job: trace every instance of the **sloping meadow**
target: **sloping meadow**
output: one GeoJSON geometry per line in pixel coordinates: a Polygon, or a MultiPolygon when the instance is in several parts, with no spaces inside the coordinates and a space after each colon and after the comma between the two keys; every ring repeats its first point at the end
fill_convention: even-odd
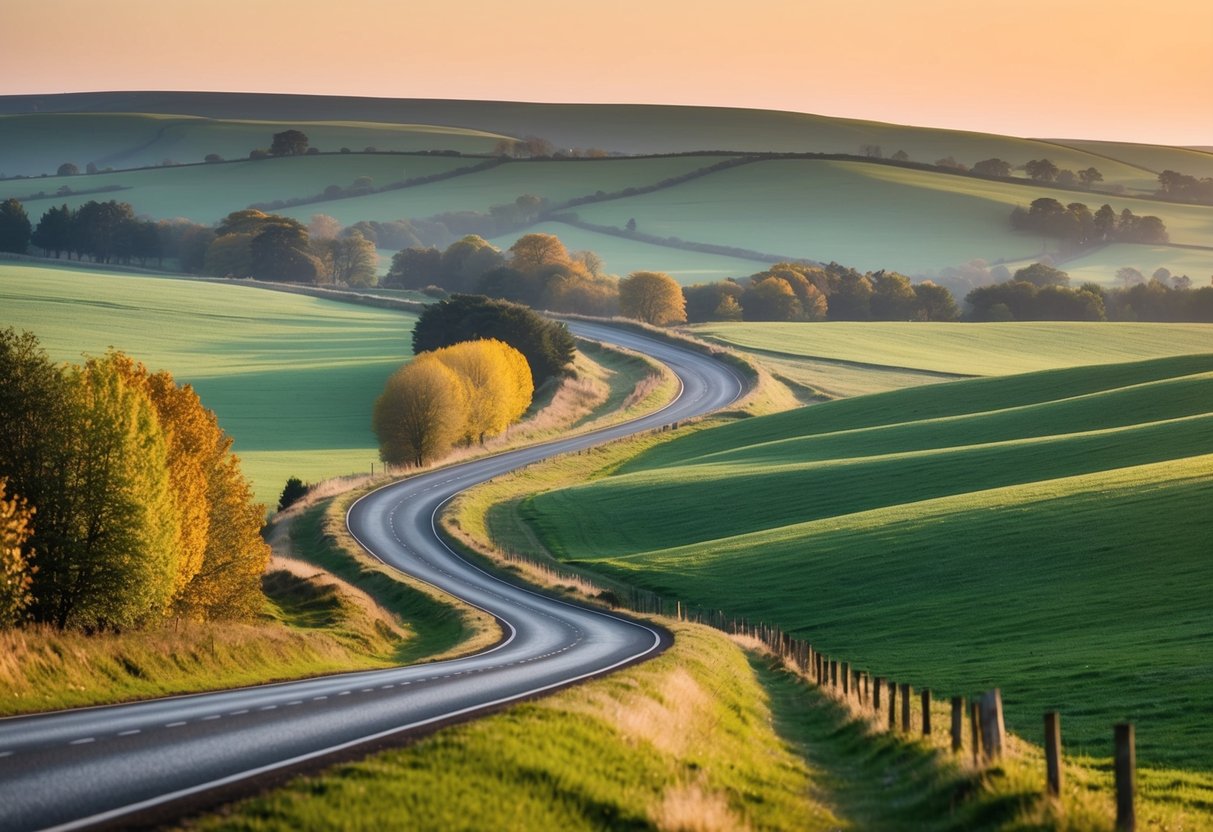
{"type": "Polygon", "coordinates": [[[1066,742],[1074,750],[1110,754],[1111,724],[1124,718],[1137,722],[1139,754],[1143,762],[1213,769],[1213,731],[1205,718],[1213,660],[1207,648],[1213,617],[1208,599],[1213,579],[1207,504],[1213,487],[1213,354],[948,383],[844,400],[701,431],[650,449],[601,480],[532,497],[522,510],[554,553],[663,594],[772,624],[873,671],[947,694],[1002,687],[1010,728],[1038,742],[1041,712],[1058,707],[1066,717],[1066,742]]]}

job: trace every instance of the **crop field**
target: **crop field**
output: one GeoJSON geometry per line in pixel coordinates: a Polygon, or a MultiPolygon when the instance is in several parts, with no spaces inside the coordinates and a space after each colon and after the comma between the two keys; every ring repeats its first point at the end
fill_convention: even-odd
{"type": "Polygon", "coordinates": [[[55,360],[79,360],[81,353],[100,354],[112,345],[155,369],[168,369],[178,381],[193,384],[204,404],[216,412],[221,426],[236,439],[235,448],[260,500],[273,507],[287,477],[297,476],[307,481],[369,469],[379,456],[370,425],[371,408],[387,377],[410,355],[411,315],[242,286],[157,278],[82,268],[30,266],[0,263],[0,325],[32,330],[55,360]]]}
{"type": "Polygon", "coordinates": [[[250,119],[211,119],[183,115],[128,113],[54,113],[0,116],[0,158],[5,176],[54,174],[61,163],[74,162],[82,171],[90,161],[99,167],[130,168],[161,164],[166,158],[178,163],[200,162],[212,152],[230,159],[246,158],[253,149],[269,147],[274,133],[290,129],[302,129],[309,137],[311,145],[332,153],[344,146],[359,151],[367,147],[395,151],[449,149],[472,153],[489,153],[502,136],[476,130],[421,124],[394,124],[357,121],[319,121],[312,119],[287,122],[250,119]]]}
{"type": "Polygon", "coordinates": [[[520,510],[554,554],[672,597],[775,624],[859,666],[945,695],[1001,686],[1011,729],[1038,741],[1040,712],[1057,707],[1065,714],[1068,747],[1080,753],[1108,754],[1112,722],[1128,718],[1138,723],[1139,757],[1154,764],[1213,769],[1213,732],[1204,716],[1213,664],[1206,647],[1213,628],[1207,499],[1213,484],[1213,355],[1198,355],[953,382],[837,401],[697,432],[650,449],[597,481],[536,495],[520,510]]]}
{"type": "Polygon", "coordinates": [[[715,323],[692,326],[692,333],[722,344],[775,357],[819,359],[950,374],[980,376],[997,375],[1199,353],[1213,352],[1213,324],[1106,323],[1061,322],[972,324],[879,322],[834,322],[830,323],[715,323]]]}
{"type": "Polygon", "coordinates": [[[912,274],[927,273],[979,259],[991,262],[1023,260],[1056,251],[1056,242],[1010,229],[1010,209],[1046,195],[1068,203],[1079,199],[1095,207],[1107,201],[1118,211],[1127,207],[1139,215],[1156,214],[1165,220],[1173,242],[1203,245],[1213,239],[1213,208],[1073,192],[854,162],[791,160],[763,162],[728,170],[657,192],[578,208],[582,220],[621,228],[633,217],[641,233],[739,246],[778,255],[844,263],[863,270],[889,268],[912,274]]]}
{"type": "MultiPolygon", "coordinates": [[[[358,177],[369,176],[376,187],[414,177],[425,176],[474,165],[479,159],[377,154],[341,154],[132,170],[103,174],[0,181],[0,199],[43,192],[53,194],[62,186],[78,192],[115,186],[125,189],[111,192],[59,196],[23,201],[33,223],[50,207],[66,204],[74,208],[90,200],[130,202],[137,214],[158,218],[185,217],[208,225],[253,203],[320,195],[329,185],[350,186],[358,177]]],[[[343,200],[303,205],[296,212],[305,222],[312,214],[325,213],[343,200]]]]}
{"type": "MultiPolygon", "coordinates": [[[[389,220],[427,217],[441,213],[459,211],[487,211],[493,205],[511,203],[524,194],[532,194],[557,202],[594,193],[648,185],[713,164],[724,157],[680,157],[648,159],[613,159],[576,162],[514,162],[474,174],[401,190],[324,203],[323,210],[347,225],[365,219],[389,220]]],[[[309,217],[318,206],[310,205],[279,212],[302,219],[309,217]]]]}

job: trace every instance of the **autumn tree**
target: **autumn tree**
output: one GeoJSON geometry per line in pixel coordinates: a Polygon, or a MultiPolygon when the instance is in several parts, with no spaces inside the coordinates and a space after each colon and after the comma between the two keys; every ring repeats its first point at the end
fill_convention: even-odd
{"type": "Polygon", "coordinates": [[[312,215],[307,225],[309,236],[311,240],[330,240],[336,238],[343,230],[342,224],[332,216],[318,213],[312,215]]]}
{"type": "Polygon", "coordinates": [[[641,272],[633,273],[619,282],[620,314],[657,326],[663,326],[686,322],[685,300],[680,286],[672,277],[662,272],[641,272]]]}
{"type": "Polygon", "coordinates": [[[521,236],[510,248],[511,257],[509,265],[519,271],[535,270],[549,264],[570,261],[570,255],[566,247],[555,235],[543,233],[534,233],[521,236]]]}
{"type": "Polygon", "coordinates": [[[913,285],[916,301],[916,319],[926,321],[953,321],[959,318],[959,309],[951,292],[946,288],[928,280],[913,285]]]}
{"type": "Polygon", "coordinates": [[[483,444],[485,439],[499,434],[525,413],[531,402],[534,386],[525,358],[516,350],[496,338],[463,342],[429,353],[456,374],[463,386],[467,412],[461,438],[465,441],[483,444]]]}
{"type": "Polygon", "coordinates": [[[743,318],[748,321],[771,321],[786,322],[799,320],[803,313],[803,308],[790,284],[783,279],[773,276],[767,276],[757,280],[752,279],[741,298],[743,318]]]}
{"type": "Polygon", "coordinates": [[[13,626],[22,620],[33,599],[30,590],[33,572],[37,568],[30,563],[29,553],[25,545],[32,532],[31,522],[33,511],[18,495],[6,494],[7,482],[0,478],[0,628],[13,626]]]}
{"type": "Polygon", "coordinates": [[[882,270],[874,273],[870,277],[873,288],[870,304],[871,315],[874,320],[894,321],[899,320],[910,320],[914,318],[917,304],[917,297],[909,278],[896,272],[882,270]]]}
{"type": "Polygon", "coordinates": [[[454,372],[432,355],[421,354],[417,356],[390,376],[383,392],[374,405],[372,425],[379,441],[381,459],[391,465],[409,464],[418,466],[445,453],[460,436],[467,421],[468,406],[464,386],[454,372]]]}
{"type": "Polygon", "coordinates": [[[565,325],[544,318],[525,306],[480,296],[456,294],[438,303],[429,305],[416,322],[412,337],[413,353],[418,354],[463,341],[484,338],[496,338],[515,348],[525,357],[536,385],[565,373],[575,354],[574,340],[565,325]]]}

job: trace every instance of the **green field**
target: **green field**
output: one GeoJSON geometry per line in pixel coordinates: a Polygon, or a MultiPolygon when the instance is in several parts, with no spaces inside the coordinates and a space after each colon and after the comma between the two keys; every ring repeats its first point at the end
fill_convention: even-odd
{"type": "MultiPolygon", "coordinates": [[[[727,170],[662,191],[578,208],[577,213],[585,221],[622,228],[633,217],[641,233],[738,246],[778,255],[839,262],[864,270],[888,268],[911,274],[929,273],[979,258],[991,262],[1024,260],[1057,250],[1056,242],[1010,229],[1010,209],[1047,195],[1066,203],[1079,200],[1095,207],[1107,201],[1118,211],[1127,207],[1139,215],[1156,214],[1165,220],[1173,243],[1207,245],[1213,238],[1213,208],[1073,192],[855,162],[788,160],[764,162],[727,170]]],[[[1112,283],[1115,270],[1099,282],[1112,283]]]]}
{"type": "Polygon", "coordinates": [[[1112,722],[1128,718],[1138,723],[1139,756],[1154,763],[1213,769],[1213,732],[1206,719],[1213,614],[1206,600],[1213,581],[1206,502],[1213,484],[1213,354],[962,381],[833,402],[691,434],[647,451],[599,481],[537,495],[521,511],[556,555],[667,595],[776,624],[862,667],[945,694],[1003,687],[1010,726],[1030,739],[1038,736],[1040,712],[1056,706],[1065,714],[1068,747],[1106,755],[1112,722]]]}
{"type": "MultiPolygon", "coordinates": [[[[25,208],[34,223],[50,207],[66,204],[74,208],[90,200],[130,202],[137,214],[158,218],[185,217],[208,225],[253,203],[320,195],[329,185],[350,186],[358,177],[369,176],[378,187],[409,178],[430,175],[476,164],[479,159],[375,154],[353,154],[285,158],[124,171],[105,174],[0,181],[0,198],[21,197],[42,192],[53,194],[62,186],[78,192],[119,185],[125,190],[65,196],[24,201],[25,208]]],[[[314,213],[326,213],[341,200],[301,206],[295,213],[306,222],[314,213]]]]}
{"type": "Polygon", "coordinates": [[[170,370],[178,381],[192,383],[206,406],[216,411],[221,426],[233,437],[246,474],[253,482],[257,498],[273,507],[286,479],[293,475],[309,481],[355,472],[367,472],[378,457],[377,444],[370,428],[370,410],[387,377],[410,355],[410,334],[415,316],[231,284],[165,279],[98,270],[0,263],[0,325],[33,330],[55,360],[78,360],[82,351],[97,355],[113,345],[153,368],[170,370]]]}
{"type": "Polygon", "coordinates": [[[387,124],[355,120],[327,121],[314,118],[286,121],[264,120],[262,113],[247,119],[213,119],[173,114],[73,112],[0,116],[0,158],[4,175],[54,175],[61,163],[73,162],[83,171],[88,162],[117,169],[159,165],[166,159],[179,163],[201,162],[211,152],[228,159],[245,159],[254,148],[269,149],[274,133],[299,128],[308,135],[311,145],[332,153],[344,146],[358,152],[369,146],[382,151],[404,151],[448,149],[471,153],[489,153],[502,136],[475,130],[424,124],[387,124]]]}
{"type": "Polygon", "coordinates": [[[694,334],[725,345],[780,358],[808,358],[963,375],[1001,375],[1084,365],[1103,364],[1213,351],[1213,324],[1103,323],[1072,322],[972,324],[951,323],[835,322],[822,324],[778,323],[713,323],[690,327],[694,334]]]}
{"type": "MultiPolygon", "coordinates": [[[[1121,142],[1070,140],[1058,142],[1070,148],[1102,156],[1114,158],[1124,163],[1158,173],[1168,169],[1199,178],[1213,177],[1213,152],[1189,148],[1121,142]]],[[[1149,190],[1156,190],[1158,186],[1156,178],[1149,190]]],[[[1101,170],[1103,165],[1095,163],[1101,170]]]]}
{"type": "Polygon", "coordinates": [[[1057,266],[1071,275],[1071,287],[1088,281],[1110,286],[1123,286],[1115,277],[1117,270],[1123,267],[1137,268],[1148,281],[1158,268],[1166,268],[1176,276],[1186,274],[1192,279],[1192,288],[1208,286],[1213,275],[1213,249],[1187,249],[1170,246],[1156,246],[1121,244],[1113,244],[1087,255],[1061,263],[1057,266]]]}
{"type": "MultiPolygon", "coordinates": [[[[648,185],[719,162],[721,157],[680,157],[651,159],[612,159],[577,162],[514,162],[471,175],[406,189],[325,203],[322,210],[348,225],[363,219],[391,220],[409,218],[423,218],[446,212],[465,211],[487,212],[492,205],[511,203],[524,194],[532,194],[557,202],[594,193],[648,185]]],[[[281,211],[304,220],[317,210],[317,205],[281,211]]]]}
{"type": "Polygon", "coordinates": [[[731,277],[740,278],[760,271],[768,267],[764,262],[655,245],[582,229],[561,222],[545,222],[514,233],[493,238],[491,242],[506,250],[524,233],[547,233],[557,235],[570,251],[592,250],[604,259],[607,273],[625,276],[635,271],[664,271],[683,284],[713,282],[731,277]]]}

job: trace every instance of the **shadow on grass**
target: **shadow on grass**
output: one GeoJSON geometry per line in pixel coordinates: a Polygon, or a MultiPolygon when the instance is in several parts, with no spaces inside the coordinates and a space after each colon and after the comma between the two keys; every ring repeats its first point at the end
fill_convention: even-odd
{"type": "Polygon", "coordinates": [[[765,659],[751,657],[751,664],[768,695],[776,730],[808,762],[821,792],[814,797],[827,805],[853,829],[899,832],[1049,828],[1024,825],[1025,810],[1039,801],[1039,794],[1013,785],[998,766],[977,772],[964,763],[963,758],[894,734],[877,733],[861,721],[854,720],[842,706],[765,659]]]}

